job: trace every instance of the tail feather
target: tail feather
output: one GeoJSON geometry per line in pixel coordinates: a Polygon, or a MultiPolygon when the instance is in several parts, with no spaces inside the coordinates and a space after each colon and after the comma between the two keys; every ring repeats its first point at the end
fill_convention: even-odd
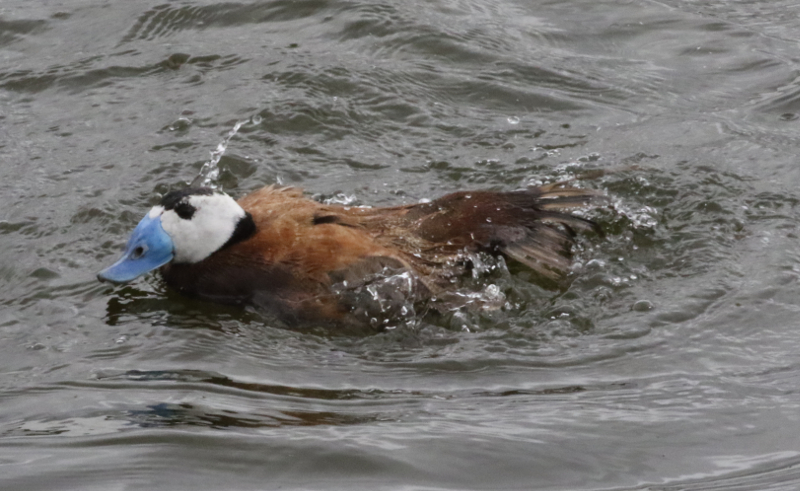
{"type": "Polygon", "coordinates": [[[463,263],[463,253],[483,251],[504,255],[529,267],[544,277],[556,280],[563,276],[570,267],[572,247],[575,241],[576,232],[592,232],[602,235],[602,229],[591,220],[572,214],[572,210],[596,206],[608,200],[600,191],[572,187],[566,181],[519,191],[505,192],[480,191],[452,193],[430,202],[391,208],[355,209],[348,212],[352,219],[358,217],[355,223],[370,230],[373,234],[403,251],[405,260],[422,275],[435,282],[446,283],[463,263]]]}
{"type": "Polygon", "coordinates": [[[559,278],[570,266],[570,260],[567,254],[574,240],[572,235],[567,231],[542,224],[538,224],[528,229],[527,233],[518,240],[509,242],[500,247],[499,251],[509,257],[527,266],[543,276],[554,280],[559,278]]]}
{"type": "Polygon", "coordinates": [[[547,210],[554,209],[559,210],[579,208],[585,207],[598,200],[598,196],[594,195],[585,195],[565,196],[560,195],[556,196],[546,196],[542,198],[538,204],[539,208],[543,210],[547,210]]]}
{"type": "Polygon", "coordinates": [[[424,205],[415,205],[409,212],[408,217],[413,218],[416,226],[415,235],[435,244],[453,244],[468,250],[484,250],[503,254],[525,265],[545,277],[556,280],[568,270],[571,262],[571,249],[575,239],[575,231],[602,233],[601,228],[593,221],[574,215],[569,211],[599,204],[608,199],[598,191],[572,187],[563,182],[549,185],[511,192],[468,192],[454,193],[424,205]]]}
{"type": "Polygon", "coordinates": [[[539,214],[541,222],[547,223],[551,222],[563,225],[563,226],[582,231],[587,232],[591,231],[599,235],[603,235],[602,228],[596,223],[588,219],[567,213],[561,212],[544,211],[539,214]]]}
{"type": "Polygon", "coordinates": [[[565,270],[569,267],[569,261],[564,257],[554,254],[550,254],[529,245],[519,244],[512,244],[502,248],[501,252],[507,256],[525,265],[542,276],[552,280],[556,280],[560,278],[565,270]]]}

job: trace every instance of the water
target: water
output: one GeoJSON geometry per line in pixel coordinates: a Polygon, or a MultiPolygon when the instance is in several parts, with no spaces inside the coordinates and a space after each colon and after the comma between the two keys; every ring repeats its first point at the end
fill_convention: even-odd
{"type": "Polygon", "coordinates": [[[788,1],[516,1],[360,2],[307,0],[243,3],[55,2],[6,0],[0,7],[0,247],[0,489],[507,489],[794,490],[800,485],[800,336],[800,269],[797,149],[800,93],[796,4],[788,1]],[[166,289],[154,275],[122,288],[97,283],[93,275],[116,257],[127,235],[160,194],[200,176],[236,196],[272,183],[301,186],[319,199],[353,206],[410,203],[467,188],[513,189],[600,168],[618,171],[583,183],[612,195],[613,205],[587,214],[602,223],[608,236],[582,238],[569,284],[563,291],[538,284],[518,264],[486,269],[466,282],[465,299],[499,300],[489,308],[477,301],[439,318],[420,317],[379,335],[339,335],[320,329],[299,332],[279,327],[263,314],[190,301],[166,289]],[[218,176],[202,167],[218,158],[218,176]]]}

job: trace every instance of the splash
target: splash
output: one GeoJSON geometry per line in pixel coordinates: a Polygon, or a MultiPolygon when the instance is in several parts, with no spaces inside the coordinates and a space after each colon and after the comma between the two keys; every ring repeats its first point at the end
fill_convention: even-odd
{"type": "Polygon", "coordinates": [[[337,193],[335,196],[325,199],[322,202],[326,204],[335,204],[347,206],[351,206],[358,201],[357,197],[354,195],[348,195],[344,193],[337,193]]]}
{"type": "Polygon", "coordinates": [[[246,123],[258,124],[262,121],[260,116],[256,115],[248,119],[237,121],[231,130],[230,129],[223,139],[211,153],[210,159],[204,163],[200,170],[198,175],[191,181],[190,187],[208,187],[216,189],[220,186],[216,182],[219,177],[220,170],[218,164],[228,147],[231,140],[246,123]]]}
{"type": "Polygon", "coordinates": [[[343,304],[351,306],[351,313],[358,321],[380,330],[392,330],[401,326],[412,328],[419,322],[415,305],[420,299],[421,292],[418,278],[410,272],[389,267],[385,267],[382,271],[366,277],[355,283],[344,281],[332,285],[331,289],[340,298],[343,304]]]}

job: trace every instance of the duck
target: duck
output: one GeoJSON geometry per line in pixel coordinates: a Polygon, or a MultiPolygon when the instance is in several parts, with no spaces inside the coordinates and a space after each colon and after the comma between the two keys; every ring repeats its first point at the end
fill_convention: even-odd
{"type": "Polygon", "coordinates": [[[220,190],[204,187],[190,187],[166,193],[135,227],[120,258],[96,275],[100,281],[123,285],[157,269],[166,284],[181,294],[210,302],[248,306],[264,310],[288,325],[328,322],[362,324],[369,315],[359,310],[358,296],[347,295],[377,278],[398,273],[413,284],[414,300],[428,300],[453,289],[459,278],[470,271],[477,253],[487,253],[523,264],[545,280],[557,281],[569,271],[576,231],[603,234],[598,224],[573,212],[605,200],[603,192],[577,187],[566,181],[512,191],[457,191],[429,201],[388,207],[345,206],[314,201],[299,188],[269,185],[236,200],[220,190]]]}

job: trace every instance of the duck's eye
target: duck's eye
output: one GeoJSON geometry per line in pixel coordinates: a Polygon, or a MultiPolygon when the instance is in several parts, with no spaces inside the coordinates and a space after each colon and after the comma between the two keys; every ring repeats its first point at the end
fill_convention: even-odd
{"type": "Polygon", "coordinates": [[[191,219],[195,212],[196,208],[190,204],[186,202],[182,202],[177,204],[174,208],[175,213],[181,218],[185,220],[191,219]]]}
{"type": "Polygon", "coordinates": [[[141,257],[144,253],[145,251],[145,247],[143,246],[137,246],[133,251],[131,255],[132,259],[137,259],[141,257]]]}

